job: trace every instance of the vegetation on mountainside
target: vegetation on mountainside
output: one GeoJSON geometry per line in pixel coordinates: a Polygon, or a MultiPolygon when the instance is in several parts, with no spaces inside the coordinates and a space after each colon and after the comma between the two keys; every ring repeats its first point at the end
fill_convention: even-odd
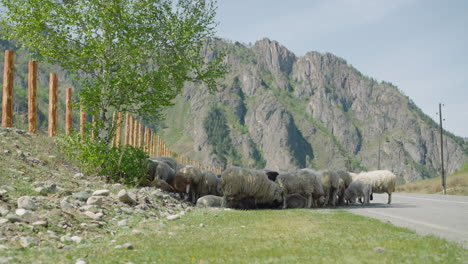
{"type": "Polygon", "coordinates": [[[223,109],[219,107],[213,107],[208,114],[203,123],[203,126],[208,137],[208,143],[213,147],[213,152],[218,158],[222,167],[226,167],[228,163],[228,157],[232,161],[232,165],[239,166],[241,165],[241,158],[232,143],[229,128],[227,124],[227,120],[223,109]]]}

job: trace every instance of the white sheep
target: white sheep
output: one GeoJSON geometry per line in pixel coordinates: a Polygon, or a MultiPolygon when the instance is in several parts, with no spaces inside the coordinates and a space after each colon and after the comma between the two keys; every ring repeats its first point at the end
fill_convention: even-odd
{"type": "Polygon", "coordinates": [[[337,193],[338,193],[340,185],[340,176],[335,172],[330,170],[320,171],[320,175],[324,193],[324,205],[328,205],[335,206],[336,202],[337,193]]]}
{"type": "Polygon", "coordinates": [[[287,208],[286,199],[287,195],[292,194],[297,194],[301,195],[307,199],[306,207],[309,208],[312,206],[313,198],[313,194],[316,189],[317,183],[317,179],[316,175],[314,171],[309,169],[302,169],[294,172],[286,173],[279,174],[276,179],[276,183],[281,187],[283,198],[283,208],[287,208]]]}
{"type": "Polygon", "coordinates": [[[198,187],[204,178],[201,170],[191,165],[186,165],[179,170],[175,175],[174,182],[174,188],[176,192],[182,193],[186,193],[190,202],[195,203],[199,196],[198,191],[198,187]]]}
{"type": "Polygon", "coordinates": [[[211,195],[206,195],[201,197],[197,200],[196,205],[198,207],[221,207],[222,205],[222,203],[223,197],[219,196],[211,195]]]}
{"type": "Polygon", "coordinates": [[[221,179],[212,171],[208,170],[203,170],[202,172],[202,176],[203,176],[197,187],[197,193],[200,197],[206,195],[210,195],[222,196],[223,194],[221,183],[221,179]]]}
{"type": "Polygon", "coordinates": [[[361,179],[357,179],[350,184],[346,190],[344,194],[344,198],[347,203],[349,203],[348,202],[352,204],[356,203],[357,198],[361,199],[362,197],[363,201],[362,205],[368,205],[370,202],[370,194],[372,190],[372,186],[368,181],[361,179]]]}
{"type": "Polygon", "coordinates": [[[245,200],[248,201],[253,200],[255,206],[263,204],[273,204],[282,202],[281,188],[274,182],[268,179],[268,177],[264,171],[253,170],[237,167],[231,167],[222,172],[221,179],[221,183],[224,194],[224,198],[228,202],[227,207],[230,204],[245,200]]]}
{"type": "Polygon", "coordinates": [[[358,174],[350,173],[354,181],[358,180],[362,180],[370,184],[372,188],[371,193],[388,193],[388,204],[392,203],[391,202],[391,195],[393,191],[394,193],[396,182],[396,177],[391,171],[385,170],[375,170],[377,171],[362,172],[358,174]]]}

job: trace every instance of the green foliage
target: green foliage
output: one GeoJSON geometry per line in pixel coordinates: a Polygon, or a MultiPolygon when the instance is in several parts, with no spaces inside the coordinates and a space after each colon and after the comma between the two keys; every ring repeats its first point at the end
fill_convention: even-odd
{"type": "Polygon", "coordinates": [[[241,165],[241,158],[234,147],[231,140],[229,128],[227,125],[227,120],[224,112],[221,108],[217,107],[213,107],[204,121],[203,126],[207,134],[209,144],[213,147],[213,151],[218,157],[223,167],[226,167],[228,161],[229,156],[232,160],[233,165],[241,165]]]}
{"type": "Polygon", "coordinates": [[[79,82],[82,88],[78,95],[82,102],[93,115],[99,114],[98,128],[100,140],[109,143],[115,128],[111,115],[113,111],[129,112],[144,117],[149,121],[156,121],[164,107],[171,105],[171,101],[178,95],[186,82],[204,82],[210,91],[216,90],[217,78],[223,76],[227,69],[222,63],[223,53],[211,49],[211,39],[214,34],[214,20],[216,8],[214,1],[196,0],[192,1],[148,0],[137,1],[123,0],[108,1],[94,0],[61,1],[51,0],[0,0],[2,33],[10,39],[14,39],[33,53],[37,60],[44,61],[57,65],[68,71],[80,73],[79,82]],[[205,55],[213,58],[208,63],[205,59],[205,55]]]}
{"type": "Polygon", "coordinates": [[[96,174],[105,177],[107,181],[119,182],[124,184],[139,185],[146,183],[146,175],[148,155],[139,148],[127,145],[116,147],[111,147],[103,142],[97,141],[87,136],[82,141],[79,134],[75,133],[70,136],[65,136],[59,139],[58,141],[61,152],[78,165],[82,171],[88,174],[96,174]]]}

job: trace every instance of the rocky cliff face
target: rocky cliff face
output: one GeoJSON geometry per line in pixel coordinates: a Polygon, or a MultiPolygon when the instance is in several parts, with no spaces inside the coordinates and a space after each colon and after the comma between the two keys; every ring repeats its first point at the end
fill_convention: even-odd
{"type": "MultiPolygon", "coordinates": [[[[439,175],[440,159],[437,125],[393,85],[385,82],[378,82],[363,75],[342,59],[330,54],[311,52],[302,57],[298,57],[276,42],[265,39],[250,47],[237,43],[216,42],[216,49],[225,49],[228,53],[225,61],[232,68],[217,92],[210,94],[202,87],[189,85],[177,99],[173,108],[168,110],[166,120],[159,131],[175,151],[201,161],[205,164],[224,167],[233,165],[287,171],[295,168],[310,167],[318,169],[346,169],[356,171],[377,169],[380,149],[380,168],[393,170],[398,176],[410,181],[439,175]],[[230,139],[230,143],[220,143],[225,150],[213,147],[214,142],[225,142],[220,139],[209,139],[207,131],[212,125],[213,115],[208,116],[215,108],[229,129],[223,136],[230,139]]],[[[447,172],[452,172],[467,160],[467,143],[460,138],[447,134],[447,172]]],[[[205,51],[209,59],[216,51],[205,51]]]]}

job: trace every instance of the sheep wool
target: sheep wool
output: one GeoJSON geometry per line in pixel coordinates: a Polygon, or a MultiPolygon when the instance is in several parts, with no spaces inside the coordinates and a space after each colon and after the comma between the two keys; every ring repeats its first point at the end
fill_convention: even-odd
{"type": "Polygon", "coordinates": [[[323,187],[324,193],[324,205],[328,205],[335,206],[336,202],[336,197],[339,190],[339,184],[340,176],[335,172],[330,170],[326,170],[320,172],[321,179],[323,187]]]}
{"type": "Polygon", "coordinates": [[[350,203],[353,204],[355,203],[357,198],[363,198],[363,204],[361,205],[368,205],[370,202],[370,195],[372,188],[371,184],[368,182],[362,179],[356,179],[358,180],[352,182],[348,187],[345,192],[344,197],[345,200],[350,203]]]}
{"type": "Polygon", "coordinates": [[[265,204],[277,202],[282,202],[281,189],[275,182],[270,181],[264,171],[253,170],[237,167],[231,167],[222,172],[221,179],[221,183],[225,198],[229,200],[235,199],[236,200],[240,200],[244,198],[253,197],[256,204],[265,204]]]}
{"type": "Polygon", "coordinates": [[[375,170],[377,171],[362,172],[358,174],[351,173],[349,174],[353,177],[353,181],[362,180],[368,183],[372,186],[372,193],[388,193],[388,204],[392,203],[391,202],[391,195],[393,191],[394,193],[396,182],[396,177],[391,171],[385,170],[375,170]]]}

